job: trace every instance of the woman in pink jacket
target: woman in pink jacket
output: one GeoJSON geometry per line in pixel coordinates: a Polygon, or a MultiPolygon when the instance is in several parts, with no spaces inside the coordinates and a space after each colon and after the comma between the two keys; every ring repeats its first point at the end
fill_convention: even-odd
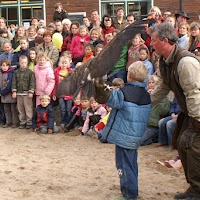
{"type": "Polygon", "coordinates": [[[54,72],[52,67],[52,63],[49,60],[47,56],[43,53],[39,53],[37,57],[37,61],[38,61],[34,69],[34,71],[36,79],[36,87],[35,91],[36,97],[36,108],[40,103],[39,96],[42,95],[48,95],[50,96],[54,88],[55,82],[54,72]]]}
{"type": "Polygon", "coordinates": [[[83,58],[84,54],[84,44],[89,43],[90,41],[90,37],[88,35],[88,30],[86,26],[83,25],[79,27],[79,35],[78,35],[72,39],[72,43],[70,49],[70,50],[72,54],[72,59],[75,65],[76,65],[77,62],[81,62],[83,58]]]}

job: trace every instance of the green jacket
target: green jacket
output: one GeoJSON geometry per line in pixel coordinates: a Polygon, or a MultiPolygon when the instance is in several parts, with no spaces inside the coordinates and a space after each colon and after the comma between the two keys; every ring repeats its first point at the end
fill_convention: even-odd
{"type": "Polygon", "coordinates": [[[161,118],[162,120],[162,118],[167,116],[169,113],[170,108],[170,104],[169,100],[165,97],[159,104],[152,106],[148,122],[147,126],[150,127],[158,127],[158,123],[161,118]]]}
{"type": "Polygon", "coordinates": [[[15,71],[12,82],[12,92],[23,93],[34,93],[35,85],[35,76],[33,72],[29,69],[28,68],[24,70],[19,69],[15,71]]]}
{"type": "Polygon", "coordinates": [[[121,54],[117,63],[112,69],[111,71],[114,71],[122,69],[126,67],[128,56],[128,45],[124,45],[124,47],[122,49],[121,54]]]}

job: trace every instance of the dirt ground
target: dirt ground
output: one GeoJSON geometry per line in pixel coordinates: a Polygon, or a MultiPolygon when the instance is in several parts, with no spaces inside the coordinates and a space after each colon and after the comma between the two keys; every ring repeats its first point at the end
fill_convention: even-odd
{"type": "MultiPolygon", "coordinates": [[[[81,136],[76,132],[72,132],[67,134],[45,135],[40,135],[28,130],[24,130],[8,128],[0,128],[0,147],[1,151],[0,158],[0,200],[19,200],[23,199],[34,200],[114,200],[120,195],[119,180],[115,165],[115,146],[111,144],[102,144],[96,139],[85,136],[81,136]]],[[[173,158],[177,152],[166,147],[156,147],[154,145],[139,148],[139,200],[168,200],[173,199],[173,195],[178,191],[183,191],[188,187],[184,177],[183,170],[177,170],[165,167],[156,163],[157,159],[162,161],[173,158]]]]}

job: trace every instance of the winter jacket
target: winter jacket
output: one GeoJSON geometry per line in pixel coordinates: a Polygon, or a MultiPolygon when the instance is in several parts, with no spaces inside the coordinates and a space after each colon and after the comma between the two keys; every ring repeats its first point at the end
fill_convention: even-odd
{"type": "Polygon", "coordinates": [[[53,63],[53,67],[55,68],[59,58],[59,52],[57,47],[53,45],[53,42],[50,46],[46,47],[45,48],[44,44],[40,44],[37,49],[39,52],[44,52],[47,56],[52,62],[53,63]]]}
{"type": "Polygon", "coordinates": [[[94,126],[96,124],[93,124],[95,123],[91,124],[92,119],[94,122],[94,118],[98,119],[96,125],[101,119],[102,119],[106,116],[107,112],[105,108],[104,107],[100,105],[97,109],[93,111],[90,107],[90,109],[88,109],[86,119],[84,123],[84,125],[82,131],[83,133],[87,133],[88,129],[89,131],[90,126],[94,126]],[[93,115],[93,120],[92,118],[93,115]]]}
{"type": "Polygon", "coordinates": [[[13,66],[17,66],[18,69],[19,67],[19,57],[23,55],[27,56],[28,58],[29,52],[29,48],[25,50],[21,50],[15,53],[14,54],[13,58],[11,62],[12,67],[13,66]]]}
{"type": "Polygon", "coordinates": [[[32,128],[34,129],[36,128],[40,128],[43,124],[43,126],[47,126],[47,128],[53,129],[54,125],[55,117],[55,113],[50,103],[47,107],[43,107],[40,105],[38,105],[33,114],[32,121],[32,128]]]}
{"type": "Polygon", "coordinates": [[[62,10],[62,12],[55,11],[53,17],[53,21],[60,20],[61,21],[66,18],[68,18],[68,15],[66,11],[62,10]]]}
{"type": "Polygon", "coordinates": [[[73,59],[77,59],[79,57],[84,55],[84,44],[89,43],[90,41],[90,37],[87,35],[83,36],[77,35],[77,36],[73,38],[72,43],[70,48],[71,54],[72,52],[72,57],[73,59]]]}
{"type": "Polygon", "coordinates": [[[94,41],[92,40],[90,41],[90,45],[91,43],[94,47],[94,48],[99,44],[103,44],[103,41],[100,39],[94,41]]]}
{"type": "Polygon", "coordinates": [[[16,103],[16,99],[13,99],[12,96],[11,88],[13,75],[14,73],[14,69],[11,67],[5,72],[1,70],[0,73],[0,88],[1,102],[4,103],[16,103]]]}
{"type": "Polygon", "coordinates": [[[39,64],[36,65],[34,69],[34,71],[36,79],[36,85],[35,94],[38,95],[42,95],[46,94],[47,95],[51,95],[52,92],[54,88],[55,82],[54,72],[49,61],[47,61],[44,66],[39,66],[39,64]]]}
{"type": "Polygon", "coordinates": [[[108,142],[113,143],[122,148],[129,149],[136,149],[140,146],[141,138],[146,128],[147,123],[149,116],[151,107],[150,94],[146,91],[145,87],[145,83],[137,82],[132,82],[131,83],[127,83],[124,87],[119,90],[113,90],[111,95],[109,99],[106,104],[112,108],[108,121],[104,129],[102,137],[108,141],[108,142]]]}
{"type": "Polygon", "coordinates": [[[149,118],[148,120],[147,127],[157,127],[158,129],[158,124],[159,120],[167,116],[168,116],[170,108],[170,103],[166,96],[161,102],[153,106],[152,106],[149,118]]]}
{"type": "Polygon", "coordinates": [[[72,35],[71,35],[65,38],[62,45],[61,50],[62,53],[67,50],[70,51],[70,49],[73,37],[77,36],[78,34],[74,36],[72,35]]]}
{"type": "MultiPolygon", "coordinates": [[[[55,81],[55,85],[53,91],[52,90],[52,95],[56,95],[57,88],[59,84],[61,81],[62,79],[63,81],[64,77],[61,77],[60,74],[61,67],[57,67],[54,71],[55,81]]],[[[66,100],[71,100],[72,98],[72,96],[70,95],[64,95],[57,98],[64,97],[65,99],[66,100]]],[[[69,67],[68,69],[68,73],[70,73],[71,69],[69,67]]]]}
{"type": "Polygon", "coordinates": [[[11,62],[13,58],[14,54],[15,53],[5,53],[5,52],[0,55],[0,60],[5,59],[7,59],[11,62]]]}
{"type": "Polygon", "coordinates": [[[29,69],[27,68],[24,70],[23,70],[19,68],[19,69],[14,72],[14,75],[12,81],[12,92],[16,92],[22,94],[34,93],[35,87],[35,76],[33,72],[29,69]]]}

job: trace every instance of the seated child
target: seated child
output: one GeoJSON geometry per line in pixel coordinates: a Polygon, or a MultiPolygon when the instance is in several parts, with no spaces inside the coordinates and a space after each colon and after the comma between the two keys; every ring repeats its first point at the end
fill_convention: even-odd
{"type": "Polygon", "coordinates": [[[75,127],[75,125],[79,123],[79,119],[81,114],[81,106],[80,97],[79,95],[75,98],[74,99],[74,105],[71,110],[70,120],[68,124],[64,127],[65,132],[68,132],[75,127]]]}
{"type": "Polygon", "coordinates": [[[159,79],[160,78],[156,75],[150,75],[147,80],[147,90],[151,95],[151,92],[155,90],[156,87],[155,86],[159,79]]]}
{"type": "Polygon", "coordinates": [[[86,120],[87,112],[90,107],[90,102],[88,97],[84,96],[82,96],[81,99],[81,104],[82,106],[80,119],[79,124],[80,128],[79,126],[79,131],[82,132],[82,130],[85,120],[86,120]]]}
{"type": "Polygon", "coordinates": [[[47,95],[41,95],[39,99],[40,99],[40,105],[38,105],[33,114],[32,121],[32,127],[34,131],[35,132],[39,131],[39,132],[44,134],[47,133],[49,134],[56,133],[60,132],[60,130],[58,126],[54,125],[55,119],[55,114],[53,109],[50,103],[50,97],[47,95]]]}
{"type": "Polygon", "coordinates": [[[90,103],[91,107],[88,109],[86,119],[84,123],[82,131],[82,135],[90,135],[91,132],[93,132],[93,129],[96,124],[106,116],[107,112],[105,108],[100,104],[92,97],[91,99],[90,97],[90,103]]]}

